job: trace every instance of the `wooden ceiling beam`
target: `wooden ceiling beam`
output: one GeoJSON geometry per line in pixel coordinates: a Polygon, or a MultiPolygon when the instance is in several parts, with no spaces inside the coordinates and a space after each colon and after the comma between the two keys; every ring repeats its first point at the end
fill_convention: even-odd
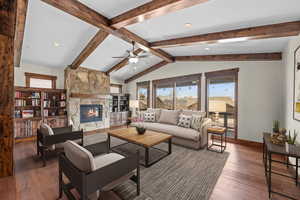
{"type": "Polygon", "coordinates": [[[131,44],[132,40],[138,43],[146,49],[150,49],[148,50],[155,55],[160,57],[168,62],[172,62],[175,60],[172,56],[161,50],[151,48],[150,43],[141,38],[140,37],[124,28],[118,30],[110,25],[110,20],[80,2],[76,0],[40,0],[63,11],[84,21],[99,28],[104,31],[117,37],[131,44]]]}
{"type": "Polygon", "coordinates": [[[233,54],[213,55],[204,55],[184,56],[179,56],[175,57],[175,61],[262,61],[281,60],[282,58],[282,53],[256,53],[252,54],[233,54]]]}
{"type": "Polygon", "coordinates": [[[139,23],[149,19],[161,16],[176,11],[193,6],[199,4],[209,1],[207,0],[154,0],[126,12],[115,17],[111,19],[111,25],[116,28],[121,28],[125,26],[131,25],[135,23],[139,23]]]}
{"type": "Polygon", "coordinates": [[[124,81],[126,82],[124,83],[128,83],[137,79],[145,75],[158,69],[170,63],[167,63],[169,62],[163,61],[159,63],[154,65],[147,69],[137,74],[136,74],[128,79],[124,81]]]}
{"type": "Polygon", "coordinates": [[[73,62],[70,67],[73,69],[77,69],[88,57],[108,36],[109,34],[106,32],[101,30],[99,31],[98,31],[96,35],[91,39],[87,45],[73,62]]]}
{"type": "MultiPolygon", "coordinates": [[[[227,61],[265,61],[282,60],[282,53],[278,52],[280,53],[265,53],[245,54],[234,54],[214,55],[209,55],[189,56],[179,56],[175,57],[175,61],[227,61]]],[[[164,61],[161,62],[135,75],[125,80],[125,83],[128,83],[137,79],[164,66],[168,64],[168,62],[164,61]]]]}
{"type": "Polygon", "coordinates": [[[65,12],[82,20],[88,23],[105,30],[106,32],[113,33],[114,29],[109,26],[110,22],[106,17],[100,14],[88,7],[82,3],[76,0],[40,0],[52,6],[56,7],[56,8],[65,12]]]}
{"type": "Polygon", "coordinates": [[[28,0],[17,0],[16,20],[16,26],[14,42],[14,66],[16,67],[20,67],[21,56],[22,52],[23,41],[25,28],[26,19],[28,3],[28,0]]]}
{"type": "Polygon", "coordinates": [[[293,22],[288,22],[284,23],[261,26],[248,28],[233,30],[221,32],[211,33],[206,34],[187,37],[152,42],[150,46],[154,48],[163,48],[179,46],[184,46],[198,44],[207,44],[225,42],[233,42],[235,38],[237,40],[241,39],[250,40],[258,39],[275,38],[299,35],[300,31],[300,21],[295,21],[293,22]]]}
{"type": "MultiPolygon", "coordinates": [[[[123,60],[114,66],[105,73],[108,75],[112,72],[120,69],[124,67],[128,64],[129,58],[124,58],[123,60]]],[[[137,55],[143,51],[143,50],[139,48],[140,49],[135,50],[134,53],[136,55],[137,55]]]]}

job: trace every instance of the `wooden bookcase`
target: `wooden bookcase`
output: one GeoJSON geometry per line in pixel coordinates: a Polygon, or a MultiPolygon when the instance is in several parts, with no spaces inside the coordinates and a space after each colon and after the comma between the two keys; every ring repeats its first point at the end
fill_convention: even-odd
{"type": "Polygon", "coordinates": [[[14,122],[15,132],[15,138],[17,142],[33,139],[35,138],[37,130],[40,127],[41,123],[46,123],[52,127],[61,127],[67,125],[66,96],[66,90],[56,89],[30,88],[26,87],[15,87],[15,118],[14,122]]]}

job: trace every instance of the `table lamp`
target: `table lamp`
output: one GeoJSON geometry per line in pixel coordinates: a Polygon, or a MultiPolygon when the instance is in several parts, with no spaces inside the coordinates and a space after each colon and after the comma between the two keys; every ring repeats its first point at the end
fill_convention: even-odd
{"type": "Polygon", "coordinates": [[[136,117],[136,111],[138,110],[139,106],[139,101],[137,100],[130,100],[129,105],[129,106],[132,110],[131,118],[132,117],[136,117]]]}

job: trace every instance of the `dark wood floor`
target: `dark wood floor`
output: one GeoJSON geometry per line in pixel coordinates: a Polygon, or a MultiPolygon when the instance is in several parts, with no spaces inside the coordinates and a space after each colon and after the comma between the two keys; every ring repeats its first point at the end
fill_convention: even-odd
{"type": "MultiPolygon", "coordinates": [[[[30,142],[15,145],[15,177],[12,177],[0,179],[0,199],[7,200],[52,200],[57,199],[58,194],[57,165],[56,159],[51,159],[48,163],[47,167],[42,168],[42,163],[36,158],[35,153],[36,152],[34,143],[30,142]]],[[[261,149],[257,147],[251,147],[234,144],[229,144],[227,151],[230,152],[230,156],[211,196],[211,200],[261,200],[268,199],[267,190],[262,162],[262,156],[261,149]]],[[[292,180],[287,179],[274,175],[274,189],[281,191],[294,196],[295,198],[300,199],[300,186],[297,188],[292,180]]],[[[104,195],[104,200],[120,200],[112,191],[104,195]]],[[[283,198],[273,195],[274,200],[283,198]]],[[[275,166],[280,170],[285,171],[285,168],[275,166]]]]}

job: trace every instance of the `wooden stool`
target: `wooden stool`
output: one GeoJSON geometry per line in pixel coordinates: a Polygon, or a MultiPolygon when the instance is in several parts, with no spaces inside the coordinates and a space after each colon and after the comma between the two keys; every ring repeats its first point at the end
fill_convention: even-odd
{"type": "Polygon", "coordinates": [[[227,144],[227,132],[226,128],[222,127],[209,127],[207,130],[207,150],[212,151],[218,152],[219,153],[223,153],[225,151],[227,144]],[[214,136],[216,135],[221,137],[221,143],[214,143],[213,135],[214,136]],[[210,133],[212,136],[212,143],[213,144],[209,145],[209,137],[210,133]],[[216,146],[221,148],[220,151],[217,150],[211,147],[216,146]],[[222,143],[226,142],[225,143],[225,144],[222,143]]]}

